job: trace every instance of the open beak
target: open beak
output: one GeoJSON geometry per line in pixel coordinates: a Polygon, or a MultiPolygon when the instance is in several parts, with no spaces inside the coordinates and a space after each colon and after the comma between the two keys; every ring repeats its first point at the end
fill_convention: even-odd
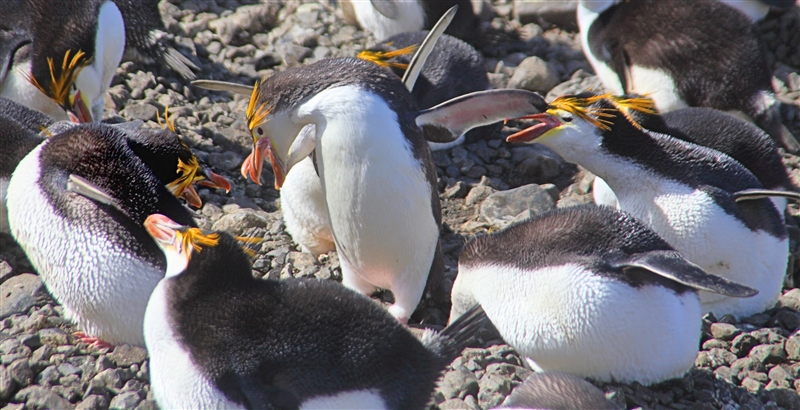
{"type": "Polygon", "coordinates": [[[231,186],[230,182],[225,178],[220,175],[208,170],[203,170],[203,173],[206,179],[198,182],[199,185],[212,188],[225,189],[226,193],[230,192],[231,186]]]}
{"type": "Polygon", "coordinates": [[[71,121],[77,123],[89,123],[93,122],[92,114],[88,107],[87,103],[79,90],[74,97],[72,109],[66,111],[67,112],[71,121]]]}
{"type": "Polygon", "coordinates": [[[246,179],[248,175],[255,183],[260,185],[260,176],[264,159],[268,156],[272,165],[274,176],[275,174],[275,189],[279,190],[284,181],[286,172],[283,163],[276,154],[268,137],[263,137],[255,142],[251,154],[245,160],[241,168],[242,174],[246,179]]]}
{"type": "Polygon", "coordinates": [[[279,191],[284,182],[286,173],[286,168],[284,164],[277,155],[271,143],[267,142],[267,148],[268,154],[272,165],[274,176],[274,188],[279,191]]]}
{"type": "Polygon", "coordinates": [[[518,118],[519,119],[532,119],[540,122],[519,132],[518,132],[507,137],[506,141],[510,143],[522,143],[531,142],[538,138],[547,132],[562,125],[561,121],[555,116],[545,113],[540,113],[518,118]]]}

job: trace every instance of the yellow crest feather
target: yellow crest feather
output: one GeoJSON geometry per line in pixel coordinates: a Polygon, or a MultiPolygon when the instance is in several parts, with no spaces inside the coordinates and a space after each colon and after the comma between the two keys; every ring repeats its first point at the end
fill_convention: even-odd
{"type": "Polygon", "coordinates": [[[159,125],[163,128],[167,128],[173,132],[176,132],[174,124],[174,118],[172,121],[169,115],[169,106],[165,106],[164,117],[164,122],[163,124],[160,116],[158,112],[156,113],[157,117],[157,121],[159,125]]]}
{"type": "Polygon", "coordinates": [[[85,53],[79,49],[70,59],[71,50],[67,50],[62,61],[58,74],[56,72],[58,67],[56,66],[52,57],[47,58],[50,74],[50,80],[49,89],[46,90],[31,73],[25,73],[25,76],[30,83],[61,106],[66,107],[69,105],[70,91],[80,71],[91,62],[85,57],[85,53]]]}
{"type": "MultiPolygon", "coordinates": [[[[357,56],[357,58],[374,63],[380,66],[387,67],[392,67],[399,68],[404,70],[408,68],[408,64],[387,61],[398,56],[414,53],[418,48],[418,45],[412,45],[410,46],[392,51],[385,52],[381,51],[373,51],[365,50],[360,52],[357,56]]],[[[392,45],[389,42],[387,46],[392,45]]]]}
{"type": "Polygon", "coordinates": [[[549,111],[559,110],[568,112],[582,119],[603,130],[609,130],[611,122],[605,118],[613,118],[614,114],[609,113],[607,109],[589,107],[594,103],[603,99],[610,99],[611,94],[601,94],[589,97],[561,96],[557,98],[549,104],[548,114],[554,114],[549,111]]]}
{"type": "Polygon", "coordinates": [[[634,97],[628,98],[620,96],[611,96],[609,99],[629,121],[631,123],[636,127],[640,129],[643,127],[630,115],[630,111],[637,111],[647,115],[658,115],[659,113],[655,106],[654,101],[650,98],[646,96],[640,97],[634,97]]]}
{"type": "Polygon", "coordinates": [[[253,87],[253,89],[246,112],[246,117],[249,130],[252,130],[265,122],[267,115],[271,112],[271,108],[266,107],[267,103],[262,103],[260,106],[256,107],[257,103],[261,96],[259,88],[260,82],[256,81],[253,87]]]}
{"type": "MultiPolygon", "coordinates": [[[[205,179],[201,176],[198,176],[197,173],[199,168],[199,164],[195,156],[193,154],[188,163],[184,163],[179,157],[176,173],[180,176],[166,186],[171,193],[177,197],[179,197],[188,186],[197,180],[205,179]]],[[[182,140],[181,144],[185,146],[182,140]]]]}
{"type": "Polygon", "coordinates": [[[190,248],[194,252],[200,252],[203,246],[208,246],[210,247],[217,246],[219,241],[219,236],[217,233],[203,234],[199,228],[187,228],[181,235],[182,248],[187,252],[190,248]]]}

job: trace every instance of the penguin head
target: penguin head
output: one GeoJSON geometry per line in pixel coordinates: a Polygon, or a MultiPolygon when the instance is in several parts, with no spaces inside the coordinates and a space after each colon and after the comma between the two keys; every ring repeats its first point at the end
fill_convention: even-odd
{"type": "Polygon", "coordinates": [[[153,214],[148,216],[144,223],[145,228],[165,255],[167,262],[166,278],[172,277],[180,274],[186,269],[193,255],[202,251],[204,247],[216,247],[219,243],[219,234],[215,233],[204,234],[200,229],[181,225],[160,214],[153,214]]]}
{"type": "Polygon", "coordinates": [[[91,63],[84,52],[79,50],[75,52],[67,50],[60,62],[56,62],[53,57],[47,57],[47,72],[35,69],[27,76],[29,81],[40,91],[46,95],[67,112],[71,121],[82,123],[93,121],[93,115],[89,108],[89,101],[86,95],[82,93],[76,84],[76,80],[83,69],[91,63]]]}
{"type": "Polygon", "coordinates": [[[177,178],[165,185],[177,198],[183,198],[192,206],[198,208],[202,207],[202,203],[194,186],[196,184],[212,188],[220,188],[229,193],[231,187],[230,182],[225,178],[201,166],[196,157],[185,143],[179,140],[182,150],[178,153],[176,174],[177,178]]]}
{"type": "Polygon", "coordinates": [[[507,138],[507,142],[526,143],[541,143],[555,150],[562,155],[569,153],[572,158],[586,157],[597,153],[608,138],[623,138],[631,132],[637,132],[643,128],[629,112],[634,111],[649,115],[657,115],[651,99],[643,98],[619,98],[606,94],[599,94],[586,92],[576,95],[567,95],[559,97],[549,104],[545,113],[531,115],[521,118],[534,119],[540,122],[507,138]]]}

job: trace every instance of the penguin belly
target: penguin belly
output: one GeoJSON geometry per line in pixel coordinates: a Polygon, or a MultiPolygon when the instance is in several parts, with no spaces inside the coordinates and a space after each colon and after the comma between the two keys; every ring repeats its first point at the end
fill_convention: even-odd
{"type": "Polygon", "coordinates": [[[373,33],[376,39],[381,40],[400,33],[422,30],[425,24],[425,13],[422,7],[417,0],[407,1],[395,1],[391,2],[397,7],[397,16],[393,19],[385,16],[375,9],[371,2],[367,1],[360,1],[356,0],[351,2],[356,18],[363,29],[373,33]]]}
{"type": "Polygon", "coordinates": [[[408,319],[421,299],[439,237],[439,228],[433,214],[432,187],[426,176],[422,163],[414,157],[410,143],[400,129],[396,113],[392,111],[383,99],[369,91],[353,87],[340,87],[324,92],[331,100],[344,102],[354,99],[363,107],[371,107],[360,111],[353,110],[348,121],[328,121],[322,136],[317,143],[318,163],[326,205],[342,267],[344,285],[369,295],[378,287],[392,290],[396,301],[389,311],[397,318],[408,319]],[[358,123],[357,128],[350,125],[354,121],[358,123]]]}
{"type": "Polygon", "coordinates": [[[9,180],[5,178],[0,178],[0,232],[5,233],[9,233],[8,212],[6,203],[9,180]]]}
{"type": "Polygon", "coordinates": [[[151,386],[156,400],[161,408],[193,408],[244,409],[245,407],[229,400],[225,396],[202,372],[195,364],[188,349],[181,342],[176,335],[168,316],[168,291],[169,281],[165,280],[158,284],[150,297],[144,318],[144,335],[150,359],[151,386]]]}
{"type": "Polygon", "coordinates": [[[327,214],[321,181],[315,170],[313,162],[309,156],[292,168],[287,174],[280,192],[282,214],[287,231],[304,252],[318,255],[327,253],[336,249],[327,214]]]}
{"type": "Polygon", "coordinates": [[[461,303],[473,299],[482,305],[487,315],[506,341],[530,362],[537,371],[559,371],[604,381],[655,383],[682,375],[692,367],[698,351],[700,304],[696,293],[689,291],[679,294],[662,286],[646,285],[636,288],[611,278],[601,276],[580,265],[567,263],[559,266],[549,266],[531,271],[505,266],[476,266],[459,273],[453,286],[451,320],[461,315],[466,306],[461,303]],[[660,324],[656,330],[652,323],[660,324]]]}
{"type": "Polygon", "coordinates": [[[710,311],[719,317],[725,314],[748,316],[772,307],[780,293],[788,259],[788,238],[780,239],[762,231],[752,231],[739,220],[728,214],[705,192],[672,181],[662,180],[657,182],[635,184],[636,191],[616,191],[621,210],[627,211],[648,225],[686,258],[707,272],[759,290],[759,294],[747,298],[737,298],[701,291],[699,293],[704,313],[710,311]],[[661,185],[655,191],[652,187],[661,185]]]}
{"type": "Polygon", "coordinates": [[[66,212],[72,216],[72,222],[57,212],[38,184],[41,176],[39,158],[43,143],[24,158],[13,173],[8,188],[8,216],[11,233],[23,249],[49,291],[64,308],[66,318],[74,321],[79,329],[87,334],[112,344],[130,344],[145,346],[142,331],[145,310],[150,293],[164,275],[163,271],[153,264],[133,256],[130,243],[137,239],[126,233],[126,228],[98,209],[96,203],[77,195],[66,212]]]}

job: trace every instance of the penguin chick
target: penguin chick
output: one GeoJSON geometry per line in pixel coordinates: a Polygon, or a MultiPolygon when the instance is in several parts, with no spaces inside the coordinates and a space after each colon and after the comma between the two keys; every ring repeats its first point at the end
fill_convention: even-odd
{"type": "MultiPolygon", "coordinates": [[[[486,68],[482,55],[470,45],[452,36],[442,34],[422,68],[412,93],[420,108],[427,109],[456,97],[473,92],[492,89],[486,73],[486,68]]],[[[413,55],[413,47],[419,45],[426,37],[429,31],[417,31],[397,34],[383,41],[374,47],[360,53],[357,57],[391,69],[398,77],[402,77],[413,55]]],[[[499,124],[493,124],[470,131],[469,134],[482,138],[488,138],[499,129],[499,124]]],[[[432,150],[447,149],[464,142],[464,135],[451,143],[430,143],[432,150]]]]}
{"type": "Polygon", "coordinates": [[[701,307],[697,289],[741,297],[754,295],[755,290],[707,273],[686,259],[646,226],[629,215],[607,207],[584,206],[561,209],[539,216],[494,234],[475,237],[466,245],[459,258],[459,272],[452,289],[451,321],[457,319],[471,304],[480,304],[505,341],[526,358],[535,370],[564,372],[603,381],[650,384],[680,376],[692,367],[697,354],[701,331],[701,307]]]}
{"type": "Polygon", "coordinates": [[[24,11],[14,30],[15,47],[4,47],[0,60],[0,66],[9,68],[4,77],[0,77],[0,96],[6,97],[43,112],[57,120],[71,120],[77,122],[100,121],[103,111],[103,98],[120,62],[125,42],[123,20],[118,8],[111,0],[75,0],[66,8],[61,0],[24,0],[13,3],[24,11]],[[56,22],[62,30],[52,30],[56,22]]]}
{"type": "MultiPolygon", "coordinates": [[[[739,163],[723,153],[665,135],[646,130],[617,108],[609,95],[583,94],[559,97],[551,103],[546,114],[529,116],[542,122],[507,138],[508,142],[541,143],[553,149],[566,160],[580,165],[606,181],[618,197],[620,210],[629,212],[649,226],[689,260],[708,272],[757,289],[760,294],[750,298],[731,298],[707,292],[700,292],[704,312],[713,311],[718,317],[727,314],[748,316],[772,307],[779,295],[787,263],[788,239],[782,216],[768,199],[740,202],[736,201],[737,192],[763,188],[757,179],[739,163]]],[[[643,105],[639,110],[652,110],[651,106],[643,105]]]]}
{"type": "Polygon", "coordinates": [[[166,264],[162,254],[142,225],[148,215],[159,212],[188,225],[194,224],[192,216],[129,148],[124,133],[112,127],[95,124],[86,124],[73,127],[39,145],[24,157],[12,175],[8,188],[8,218],[11,233],[26,254],[50,293],[64,308],[64,316],[89,338],[107,343],[144,345],[143,330],[144,313],[149,295],[163,276],[166,264]],[[107,205],[74,193],[69,187],[70,180],[76,176],[91,183],[111,198],[112,203],[107,205]]]}
{"type": "MultiPolygon", "coordinates": [[[[614,97],[617,106],[643,127],[650,131],[669,135],[676,138],[722,152],[740,163],[756,177],[765,189],[779,191],[799,191],[791,179],[776,146],[767,134],[756,126],[736,116],[713,109],[696,107],[680,109],[660,115],[626,108],[626,104],[639,102],[640,96],[614,97]]],[[[778,210],[782,213],[786,208],[786,198],[778,197],[770,197],[778,210]]]]}
{"type": "Polygon", "coordinates": [[[469,0],[388,0],[360,1],[344,0],[340,4],[348,24],[358,25],[365,30],[373,33],[377,39],[385,39],[397,34],[431,29],[440,17],[449,9],[454,6],[458,6],[457,12],[445,33],[465,41],[471,44],[477,43],[480,38],[480,26],[479,21],[469,0]]]}
{"type": "Polygon", "coordinates": [[[547,373],[535,373],[527,377],[523,383],[515,388],[499,408],[506,409],[536,409],[559,410],[584,409],[603,410],[622,410],[622,407],[607,399],[602,391],[584,379],[565,373],[549,372],[547,373]]]}
{"type": "Polygon", "coordinates": [[[210,233],[181,226],[162,215],[151,215],[144,224],[164,253],[168,262],[167,275],[154,290],[147,308],[145,323],[145,336],[150,357],[151,381],[156,400],[161,408],[337,408],[424,409],[443,370],[459,353],[484,322],[485,315],[478,305],[468,311],[464,318],[437,334],[427,330],[420,341],[376,303],[331,281],[293,279],[277,281],[256,279],[252,276],[250,262],[237,241],[225,232],[210,233]]]}
{"type": "Polygon", "coordinates": [[[772,72],[768,64],[765,46],[755,25],[742,13],[716,0],[699,0],[690,2],[640,1],[627,2],[582,0],[578,7],[578,19],[584,53],[607,90],[614,94],[633,93],[647,95],[653,98],[659,111],[666,112],[689,106],[707,107],[737,113],[753,121],[779,143],[792,152],[800,150],[800,144],[782,122],[771,84],[772,72]]]}
{"type": "Polygon", "coordinates": [[[412,96],[394,74],[373,64],[354,58],[325,60],[279,73],[254,86],[247,112],[247,122],[253,138],[253,151],[243,164],[242,171],[259,183],[263,159],[269,155],[275,177],[275,188],[281,188],[287,171],[315,150],[325,204],[342,267],[344,285],[368,295],[379,288],[392,290],[396,302],[388,309],[399,320],[406,321],[414,311],[422,295],[429,272],[438,276],[443,268],[439,239],[441,214],[436,183],[437,179],[430,151],[422,135],[424,127],[426,135],[444,135],[442,142],[453,140],[470,128],[495,122],[515,112],[538,112],[546,105],[540,95],[519,90],[499,90],[471,94],[419,113],[412,96]],[[313,138],[297,138],[302,128],[310,123],[316,126],[313,138]]]}
{"type": "Polygon", "coordinates": [[[149,64],[155,63],[164,64],[179,74],[185,79],[194,80],[195,76],[192,70],[200,69],[190,60],[168,44],[169,37],[158,9],[159,0],[113,0],[118,7],[125,22],[125,40],[126,44],[124,57],[149,64]]]}
{"type": "MultiPolygon", "coordinates": [[[[0,116],[0,232],[5,233],[9,233],[8,214],[6,205],[7,191],[11,175],[21,160],[32,150],[45,139],[8,116],[4,115],[5,111],[0,116]]],[[[0,98],[0,105],[2,105],[5,99],[0,98]]]]}

